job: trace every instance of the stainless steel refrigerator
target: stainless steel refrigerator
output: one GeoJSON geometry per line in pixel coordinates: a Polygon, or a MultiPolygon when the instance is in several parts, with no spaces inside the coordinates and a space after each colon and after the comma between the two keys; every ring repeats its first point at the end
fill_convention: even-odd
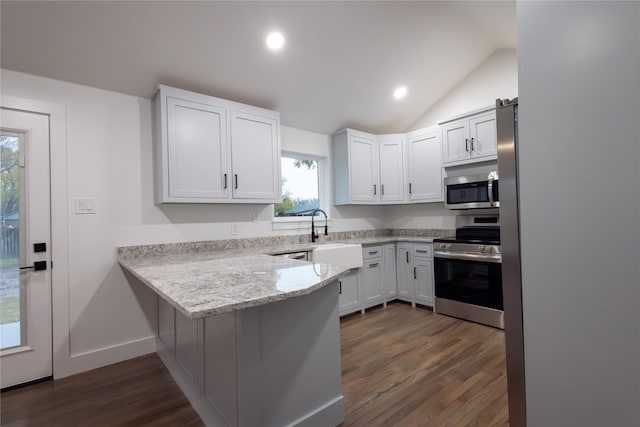
{"type": "Polygon", "coordinates": [[[509,422],[512,427],[526,427],[525,377],[521,271],[518,184],[518,97],[512,100],[496,100],[498,156],[498,168],[500,180],[500,226],[502,257],[502,274],[507,373],[508,381],[509,413],[509,422]]]}

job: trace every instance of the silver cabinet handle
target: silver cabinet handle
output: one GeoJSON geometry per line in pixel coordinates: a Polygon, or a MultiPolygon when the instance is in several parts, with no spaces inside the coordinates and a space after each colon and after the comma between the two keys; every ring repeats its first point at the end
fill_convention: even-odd
{"type": "Polygon", "coordinates": [[[379,264],[380,263],[372,263],[374,264],[369,264],[369,268],[377,267],[379,264]]]}

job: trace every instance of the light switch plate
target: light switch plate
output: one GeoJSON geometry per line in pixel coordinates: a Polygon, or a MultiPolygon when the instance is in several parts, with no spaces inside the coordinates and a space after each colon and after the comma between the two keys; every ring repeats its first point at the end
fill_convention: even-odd
{"type": "Polygon", "coordinates": [[[96,198],[75,198],[75,214],[96,214],[96,198]]]}

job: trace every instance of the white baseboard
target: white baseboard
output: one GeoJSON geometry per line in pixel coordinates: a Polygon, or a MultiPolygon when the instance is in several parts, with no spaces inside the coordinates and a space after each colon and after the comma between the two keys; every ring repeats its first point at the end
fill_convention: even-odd
{"type": "MultiPolygon", "coordinates": [[[[77,354],[72,354],[70,358],[70,370],[69,375],[83,372],[130,359],[147,354],[155,352],[156,348],[155,336],[151,336],[145,338],[85,352],[77,354]]],[[[55,379],[60,378],[54,373],[55,379]]]]}

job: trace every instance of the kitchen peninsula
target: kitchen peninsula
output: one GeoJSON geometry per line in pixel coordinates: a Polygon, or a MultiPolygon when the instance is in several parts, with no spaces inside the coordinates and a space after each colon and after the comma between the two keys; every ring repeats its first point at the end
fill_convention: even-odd
{"type": "Polygon", "coordinates": [[[344,411],[341,383],[338,295],[338,278],[349,272],[348,268],[266,255],[254,249],[207,251],[197,247],[185,248],[179,245],[156,245],[141,247],[119,248],[119,262],[122,267],[157,293],[157,352],[205,423],[210,426],[236,426],[337,425],[343,421],[344,411]]]}

